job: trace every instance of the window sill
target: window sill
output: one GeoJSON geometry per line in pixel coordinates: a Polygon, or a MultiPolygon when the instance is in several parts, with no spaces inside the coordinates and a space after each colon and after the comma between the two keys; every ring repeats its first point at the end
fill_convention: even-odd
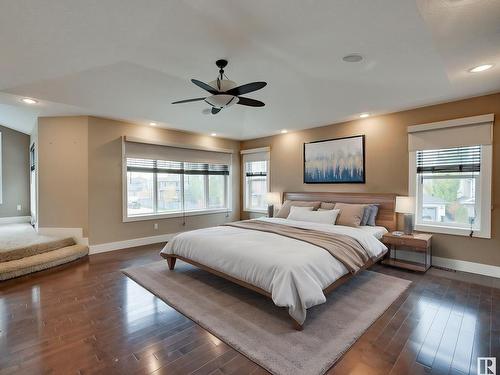
{"type": "Polygon", "coordinates": [[[267,209],[262,210],[254,209],[244,209],[244,212],[251,213],[267,214],[268,213],[267,209]]]}
{"type": "MultiPolygon", "coordinates": [[[[448,227],[435,225],[421,224],[416,224],[415,229],[416,231],[445,234],[452,235],[470,237],[470,229],[464,228],[448,227]]],[[[473,237],[476,238],[483,238],[490,239],[491,237],[490,233],[484,233],[479,230],[474,230],[473,237]]]]}
{"type": "Polygon", "coordinates": [[[142,221],[163,219],[187,217],[192,216],[197,216],[214,214],[225,213],[231,213],[233,209],[212,209],[208,210],[187,211],[183,214],[182,212],[167,213],[161,214],[153,214],[136,216],[124,217],[122,222],[131,222],[142,221]]]}

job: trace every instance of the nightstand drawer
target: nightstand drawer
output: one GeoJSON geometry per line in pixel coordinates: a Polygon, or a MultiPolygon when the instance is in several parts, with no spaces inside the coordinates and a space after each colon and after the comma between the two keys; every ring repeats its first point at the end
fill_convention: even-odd
{"type": "Polygon", "coordinates": [[[384,236],[382,242],[385,244],[397,246],[406,246],[418,248],[424,250],[428,247],[428,241],[425,239],[421,239],[414,237],[402,237],[388,236],[384,236]]]}

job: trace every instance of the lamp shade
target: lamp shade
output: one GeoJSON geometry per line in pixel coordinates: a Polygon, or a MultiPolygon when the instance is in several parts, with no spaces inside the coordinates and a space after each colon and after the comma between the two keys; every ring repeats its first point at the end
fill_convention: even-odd
{"type": "Polygon", "coordinates": [[[414,213],[414,201],[413,197],[402,196],[398,196],[397,195],[396,200],[395,212],[399,213],[410,214],[414,213]]]}
{"type": "Polygon", "coordinates": [[[277,206],[281,204],[281,193],[279,192],[268,192],[265,197],[267,204],[271,205],[275,205],[277,206]]]}

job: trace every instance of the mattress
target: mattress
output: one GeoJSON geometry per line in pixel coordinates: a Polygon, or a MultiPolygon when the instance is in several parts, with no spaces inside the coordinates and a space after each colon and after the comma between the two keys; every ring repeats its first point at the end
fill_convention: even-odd
{"type": "MultiPolygon", "coordinates": [[[[161,253],[178,255],[196,262],[260,288],[270,293],[275,305],[288,308],[289,314],[301,325],[306,319],[306,310],[311,307],[326,302],[323,290],[348,272],[345,266],[324,249],[306,242],[270,233],[227,226],[219,226],[181,233],[174,237],[163,249],[161,253]]],[[[353,237],[364,247],[372,258],[376,258],[388,249],[371,233],[363,229],[327,224],[313,223],[276,218],[254,219],[302,228],[318,230],[330,233],[337,233],[353,237]]]]}
{"type": "Polygon", "coordinates": [[[388,233],[388,231],[385,227],[379,226],[361,226],[358,228],[362,230],[365,232],[372,234],[376,238],[380,240],[384,234],[388,233]]]}

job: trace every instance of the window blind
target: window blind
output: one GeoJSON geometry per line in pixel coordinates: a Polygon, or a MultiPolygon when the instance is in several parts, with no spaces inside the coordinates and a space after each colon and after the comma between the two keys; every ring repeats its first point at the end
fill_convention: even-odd
{"type": "Polygon", "coordinates": [[[481,145],[473,146],[433,150],[427,150],[417,151],[416,155],[417,173],[448,173],[471,172],[479,172],[481,164],[481,145]]]}
{"type": "Polygon", "coordinates": [[[176,162],[186,162],[197,163],[231,165],[232,161],[232,154],[225,152],[208,151],[184,148],[178,148],[174,147],[140,143],[129,141],[125,141],[125,154],[127,158],[147,159],[156,160],[176,162]]]}
{"type": "Polygon", "coordinates": [[[263,160],[265,161],[254,161],[246,162],[245,165],[245,173],[247,177],[258,176],[267,176],[267,161],[263,160]]]}
{"type": "Polygon", "coordinates": [[[224,164],[216,164],[200,163],[186,162],[170,161],[135,158],[127,158],[127,171],[134,172],[166,173],[173,174],[207,175],[229,175],[229,166],[224,164]]]}
{"type": "Polygon", "coordinates": [[[408,148],[410,152],[422,150],[439,149],[466,147],[481,145],[491,145],[493,141],[493,130],[494,114],[483,115],[457,119],[425,124],[415,125],[408,127],[408,148]]]}

